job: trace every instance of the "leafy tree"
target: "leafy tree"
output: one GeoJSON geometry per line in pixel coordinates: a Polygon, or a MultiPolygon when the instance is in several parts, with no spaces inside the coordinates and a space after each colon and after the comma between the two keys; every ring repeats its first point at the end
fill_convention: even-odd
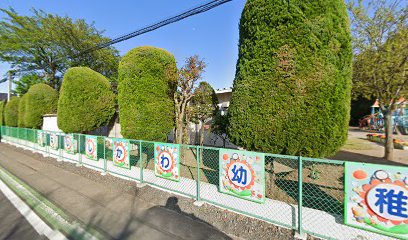
{"type": "Polygon", "coordinates": [[[57,92],[51,87],[43,83],[39,83],[32,86],[26,94],[25,94],[20,102],[20,105],[24,97],[26,97],[26,102],[25,119],[24,119],[26,127],[40,129],[43,123],[43,114],[50,114],[57,113],[58,97],[57,92]]]}
{"type": "Polygon", "coordinates": [[[21,96],[28,92],[29,88],[35,84],[40,83],[44,83],[45,81],[45,79],[37,74],[38,73],[30,73],[22,76],[19,80],[15,81],[13,81],[15,84],[15,88],[13,91],[13,93],[18,95],[21,96]]]}
{"type": "Polygon", "coordinates": [[[187,58],[183,67],[177,71],[177,90],[174,95],[175,111],[175,119],[176,123],[175,132],[176,138],[175,136],[176,143],[186,143],[185,138],[182,136],[185,135],[186,126],[189,122],[189,115],[187,114],[189,102],[191,101],[194,95],[194,90],[196,86],[197,81],[201,79],[201,76],[206,66],[205,62],[196,55],[187,58]]]}
{"type": "Polygon", "coordinates": [[[355,56],[354,60],[353,83],[354,92],[367,98],[374,97],[378,99],[380,108],[384,115],[385,123],[386,144],[384,158],[388,160],[393,160],[393,141],[392,114],[396,108],[395,104],[400,97],[407,97],[408,87],[407,63],[408,53],[408,7],[397,0],[393,1],[379,0],[370,2],[368,5],[360,1],[357,2],[351,1],[348,6],[351,15],[353,30],[355,56]]]}
{"type": "Polygon", "coordinates": [[[22,128],[26,127],[25,120],[27,109],[27,94],[24,94],[20,99],[18,109],[18,127],[22,128]]]}
{"type": "Polygon", "coordinates": [[[194,91],[194,95],[191,102],[191,120],[201,124],[200,135],[200,140],[199,144],[203,146],[204,140],[204,127],[205,121],[209,119],[214,116],[217,110],[217,106],[218,100],[215,94],[214,90],[209,83],[203,81],[199,83],[198,87],[194,91]]]}
{"type": "Polygon", "coordinates": [[[86,67],[74,67],[67,70],[64,77],[59,96],[57,113],[58,117],[58,127],[66,133],[85,133],[96,129],[102,125],[109,122],[115,113],[115,97],[110,88],[108,80],[102,75],[86,67]]]}
{"type": "Polygon", "coordinates": [[[352,51],[348,17],[344,0],[283,1],[263,0],[247,0],[240,22],[239,57],[237,64],[231,103],[228,111],[229,121],[228,134],[231,141],[237,145],[249,150],[316,157],[323,157],[334,154],[343,145],[347,138],[350,107],[351,71],[352,51]]]}
{"type": "MultiPolygon", "coordinates": [[[[228,118],[227,114],[222,115],[220,111],[217,111],[216,115],[214,116],[212,126],[213,124],[212,131],[212,132],[222,139],[224,149],[226,146],[226,142],[228,139],[227,129],[228,125],[228,118]]],[[[217,140],[216,138],[215,142],[217,140]]]]}
{"type": "Polygon", "coordinates": [[[10,101],[8,101],[5,107],[4,111],[5,125],[8,126],[13,127],[17,127],[18,125],[18,113],[20,97],[11,97],[10,101]]]}
{"type": "Polygon", "coordinates": [[[4,125],[4,115],[5,101],[0,101],[0,125],[4,125]]]}
{"type": "Polygon", "coordinates": [[[119,64],[118,93],[118,99],[121,128],[121,134],[126,138],[147,140],[154,141],[166,141],[168,135],[174,126],[174,107],[173,96],[175,89],[175,81],[174,77],[177,69],[174,56],[170,53],[163,49],[147,46],[132,49],[123,57],[119,64]]]}
{"type": "Polygon", "coordinates": [[[23,72],[40,72],[45,75],[47,84],[57,89],[60,84],[60,77],[69,67],[78,66],[87,66],[111,78],[115,78],[117,74],[118,52],[113,48],[107,48],[82,54],[82,52],[98,44],[108,41],[109,39],[102,36],[102,31],[97,30],[93,25],[89,25],[82,19],[74,20],[68,17],[63,17],[56,15],[48,14],[44,12],[33,9],[33,16],[21,16],[12,9],[0,9],[7,17],[0,24],[0,60],[10,63],[23,72]]]}

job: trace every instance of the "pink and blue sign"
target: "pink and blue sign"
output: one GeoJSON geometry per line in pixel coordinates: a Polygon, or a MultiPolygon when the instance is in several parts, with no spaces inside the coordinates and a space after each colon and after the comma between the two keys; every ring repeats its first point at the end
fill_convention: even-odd
{"type": "Polygon", "coordinates": [[[174,181],[180,181],[180,172],[179,149],[179,144],[155,143],[155,152],[154,157],[155,169],[155,175],[162,178],[168,179],[174,181]]]}
{"type": "Polygon", "coordinates": [[[72,154],[76,153],[77,150],[76,141],[73,136],[72,134],[68,134],[64,136],[64,148],[67,153],[72,154]]]}
{"type": "Polygon", "coordinates": [[[58,142],[58,135],[54,133],[52,133],[48,136],[50,136],[50,144],[49,144],[51,148],[57,150],[58,148],[59,143],[58,142]]]}
{"type": "Polygon", "coordinates": [[[260,153],[236,150],[224,149],[220,149],[219,154],[219,173],[220,177],[219,182],[219,188],[220,192],[228,194],[248,200],[260,203],[264,203],[265,199],[265,188],[264,165],[264,154],[260,153]]]}
{"type": "Polygon", "coordinates": [[[114,165],[119,167],[126,168],[130,169],[130,152],[129,147],[130,145],[128,140],[118,139],[113,139],[113,148],[114,146],[113,153],[113,161],[114,165]]]}
{"type": "Polygon", "coordinates": [[[87,135],[85,139],[85,154],[88,159],[94,160],[98,161],[97,154],[97,136],[93,136],[87,135]]]}
{"type": "Polygon", "coordinates": [[[345,223],[348,225],[372,231],[399,238],[408,239],[408,169],[404,167],[388,166],[371,164],[347,162],[345,176],[345,223]]]}

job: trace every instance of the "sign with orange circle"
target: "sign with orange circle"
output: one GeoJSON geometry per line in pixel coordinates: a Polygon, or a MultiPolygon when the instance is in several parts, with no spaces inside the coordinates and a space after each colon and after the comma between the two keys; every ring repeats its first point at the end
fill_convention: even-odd
{"type": "Polygon", "coordinates": [[[346,162],[345,167],[345,224],[355,227],[403,239],[408,239],[408,168],[404,167],[390,166],[371,164],[350,162],[346,162]]]}
{"type": "Polygon", "coordinates": [[[180,181],[180,172],[179,149],[179,144],[155,143],[155,152],[154,156],[155,170],[155,175],[162,178],[168,179],[174,181],[180,181]]]}
{"type": "Polygon", "coordinates": [[[58,136],[57,134],[53,133],[52,132],[49,136],[50,138],[50,142],[49,144],[51,148],[57,150],[59,145],[58,136]]]}
{"type": "Polygon", "coordinates": [[[113,139],[113,161],[114,165],[119,167],[126,168],[130,169],[130,151],[129,146],[130,148],[129,140],[119,139],[113,139]]]}
{"type": "Polygon", "coordinates": [[[94,160],[98,161],[97,154],[97,136],[93,136],[87,135],[85,138],[85,154],[88,159],[94,160]]]}
{"type": "Polygon", "coordinates": [[[220,192],[228,194],[251,201],[262,203],[265,201],[265,190],[264,167],[264,154],[260,153],[227,149],[220,149],[219,154],[219,173],[220,177],[219,182],[219,188],[220,192]]]}
{"type": "Polygon", "coordinates": [[[67,153],[71,154],[75,154],[77,151],[77,142],[72,134],[68,134],[64,136],[64,148],[67,153]]]}

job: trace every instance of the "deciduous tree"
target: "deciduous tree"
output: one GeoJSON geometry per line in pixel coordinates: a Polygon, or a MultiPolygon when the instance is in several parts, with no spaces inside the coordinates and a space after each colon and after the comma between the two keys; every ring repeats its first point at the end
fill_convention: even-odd
{"type": "Polygon", "coordinates": [[[22,72],[40,72],[45,75],[45,79],[49,85],[55,88],[59,87],[61,83],[60,78],[69,67],[78,66],[87,66],[109,78],[116,79],[119,54],[116,49],[110,47],[84,54],[79,54],[84,51],[98,44],[103,43],[110,39],[102,36],[103,32],[96,29],[93,24],[88,24],[82,19],[74,20],[66,16],[64,17],[47,13],[33,9],[33,16],[21,16],[12,9],[0,9],[7,17],[0,21],[0,60],[10,63],[22,72]]]}
{"type": "Polygon", "coordinates": [[[392,115],[396,107],[397,100],[401,97],[407,97],[408,85],[408,65],[407,61],[408,55],[408,8],[402,1],[396,0],[391,1],[383,0],[370,1],[367,5],[361,0],[357,2],[351,1],[348,6],[352,21],[354,42],[354,53],[355,51],[353,78],[353,86],[354,92],[367,98],[374,97],[378,99],[380,108],[384,115],[385,121],[385,128],[386,142],[384,158],[388,160],[393,160],[393,128],[392,115]]]}
{"type": "Polygon", "coordinates": [[[199,83],[198,87],[194,91],[194,96],[191,102],[191,120],[200,124],[201,125],[200,134],[200,139],[199,144],[202,146],[204,143],[204,128],[205,122],[215,115],[217,110],[217,105],[218,101],[214,90],[209,83],[203,81],[199,83]]]}
{"type": "Polygon", "coordinates": [[[13,91],[16,94],[20,96],[21,96],[28,92],[29,88],[34,85],[38,83],[44,83],[45,81],[44,77],[40,76],[36,73],[30,73],[22,76],[19,80],[13,81],[15,83],[15,87],[13,91]]]}
{"type": "Polygon", "coordinates": [[[201,79],[203,73],[206,66],[205,62],[196,55],[186,58],[185,64],[182,68],[178,70],[177,75],[177,90],[174,95],[175,111],[175,122],[176,120],[175,137],[176,143],[183,143],[183,139],[184,129],[188,123],[185,120],[187,107],[192,99],[194,95],[194,90],[199,79],[201,79]]]}

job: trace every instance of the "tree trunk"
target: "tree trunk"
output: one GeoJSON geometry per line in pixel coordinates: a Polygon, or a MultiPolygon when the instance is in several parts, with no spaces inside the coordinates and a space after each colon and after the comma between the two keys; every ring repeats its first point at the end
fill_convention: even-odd
{"type": "Polygon", "coordinates": [[[384,159],[392,161],[393,159],[393,151],[394,147],[393,140],[393,129],[392,112],[391,110],[387,110],[384,114],[385,122],[385,133],[386,139],[385,148],[385,152],[384,159]]]}
{"type": "Polygon", "coordinates": [[[200,136],[200,146],[203,146],[204,142],[204,121],[201,121],[201,125],[200,136]]]}
{"type": "Polygon", "coordinates": [[[196,146],[197,145],[199,144],[199,134],[198,125],[196,122],[195,127],[195,142],[194,140],[196,146]]]}
{"type": "Polygon", "coordinates": [[[178,119],[177,122],[177,130],[176,135],[177,135],[176,139],[176,143],[180,144],[182,143],[183,131],[183,125],[182,120],[178,119]]]}

